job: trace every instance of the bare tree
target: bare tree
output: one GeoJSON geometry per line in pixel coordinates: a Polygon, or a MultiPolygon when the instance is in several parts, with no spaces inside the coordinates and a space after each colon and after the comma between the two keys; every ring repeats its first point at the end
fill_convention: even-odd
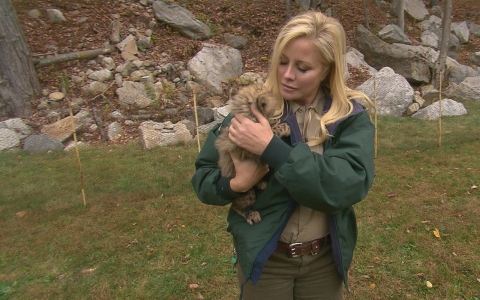
{"type": "Polygon", "coordinates": [[[397,25],[403,32],[404,30],[404,19],[405,1],[407,0],[398,0],[397,5],[397,12],[396,12],[398,20],[397,21],[397,25]]]}
{"type": "Polygon", "coordinates": [[[445,67],[446,59],[449,46],[449,42],[451,29],[451,20],[452,4],[452,0],[445,0],[444,5],[444,12],[442,26],[443,27],[442,38],[440,47],[439,56],[437,60],[433,74],[432,80],[432,84],[437,90],[441,85],[440,78],[441,74],[444,79],[445,67]]]}
{"type": "Polygon", "coordinates": [[[0,0],[0,99],[0,117],[25,117],[31,115],[31,102],[36,94],[40,92],[40,85],[32,62],[28,45],[18,22],[11,0],[0,0]]]}

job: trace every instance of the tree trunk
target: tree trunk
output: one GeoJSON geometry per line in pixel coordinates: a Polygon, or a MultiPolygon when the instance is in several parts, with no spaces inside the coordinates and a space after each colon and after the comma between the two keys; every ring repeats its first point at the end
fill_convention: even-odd
{"type": "Polygon", "coordinates": [[[405,2],[407,0],[398,0],[397,13],[396,12],[398,20],[397,21],[397,25],[403,32],[404,30],[404,20],[405,2]]]}
{"type": "Polygon", "coordinates": [[[285,0],[286,10],[286,18],[287,22],[292,16],[291,5],[291,0],[285,0]]]}
{"type": "Polygon", "coordinates": [[[366,0],[362,0],[363,6],[364,15],[365,21],[365,27],[369,30],[370,30],[369,23],[369,17],[367,9],[366,0]]]}
{"type": "Polygon", "coordinates": [[[444,5],[443,27],[442,38],[440,47],[439,56],[436,63],[432,80],[432,85],[437,89],[439,88],[441,83],[440,80],[440,74],[442,74],[442,78],[445,78],[444,74],[445,68],[446,59],[449,46],[450,33],[451,29],[451,20],[452,4],[452,0],[445,0],[444,5]]]}
{"type": "Polygon", "coordinates": [[[31,115],[31,102],[41,89],[31,58],[29,49],[16,15],[11,0],[0,0],[0,99],[0,117],[26,117],[31,115]]]}

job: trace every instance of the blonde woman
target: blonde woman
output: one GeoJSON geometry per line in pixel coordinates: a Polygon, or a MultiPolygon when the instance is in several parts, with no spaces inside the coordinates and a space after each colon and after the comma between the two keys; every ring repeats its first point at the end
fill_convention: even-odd
{"type": "Polygon", "coordinates": [[[268,181],[267,189],[257,192],[254,208],[262,217],[262,222],[252,225],[247,224],[244,218],[231,211],[228,216],[228,230],[232,235],[238,258],[238,278],[241,289],[240,298],[250,300],[342,299],[344,287],[348,289],[347,276],[356,242],[357,230],[353,205],[364,199],[373,182],[374,174],[374,127],[365,108],[354,99],[368,106],[372,103],[363,93],[347,89],[345,82],[345,32],[339,22],[318,12],[309,11],[293,18],[281,29],[274,46],[266,85],[283,100],[283,109],[277,113],[293,129],[290,138],[282,139],[274,136],[267,120],[256,109],[252,108],[259,122],[255,123],[241,115],[227,117],[221,126],[228,127],[230,139],[236,144],[259,155],[264,165],[260,166],[250,161],[241,161],[234,157],[236,176],[232,178],[222,178],[216,164],[218,157],[214,147],[214,142],[219,132],[217,127],[211,131],[196,161],[196,171],[191,181],[199,198],[204,204],[225,205],[251,188],[262,178],[268,181]]]}

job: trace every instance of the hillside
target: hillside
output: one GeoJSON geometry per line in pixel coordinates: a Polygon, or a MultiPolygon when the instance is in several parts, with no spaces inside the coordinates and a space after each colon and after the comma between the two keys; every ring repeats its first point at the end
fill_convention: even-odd
{"type": "MultiPolygon", "coordinates": [[[[150,5],[143,5],[139,2],[146,3],[150,0],[81,0],[73,2],[58,0],[12,0],[20,22],[24,30],[33,56],[37,58],[43,56],[105,47],[111,33],[111,21],[118,17],[121,22],[121,36],[125,37],[132,30],[143,31],[148,28],[153,28],[152,48],[140,52],[139,59],[165,63],[179,61],[186,62],[200,50],[202,42],[188,39],[166,25],[156,22],[150,5]],[[46,8],[55,8],[61,10],[68,22],[57,23],[49,21],[45,12],[46,8]],[[30,17],[27,12],[35,8],[42,13],[38,19],[30,17]]],[[[268,60],[274,40],[279,29],[285,21],[286,11],[283,1],[275,1],[273,6],[271,0],[246,1],[236,0],[184,0],[176,2],[185,7],[213,30],[214,36],[205,42],[225,44],[223,33],[230,33],[245,37],[248,41],[247,47],[241,51],[245,72],[266,72],[268,68],[268,60]]],[[[347,45],[351,44],[356,26],[364,23],[362,0],[323,0],[324,4],[332,10],[334,16],[340,20],[347,33],[347,45]]],[[[62,78],[69,78],[88,69],[88,61],[77,60],[56,65],[37,69],[42,88],[49,92],[60,90],[62,78]]],[[[453,9],[453,22],[470,21],[480,24],[480,2],[476,0],[456,0],[453,9]]],[[[375,7],[372,0],[367,0],[370,29],[375,33],[394,19],[389,13],[390,6],[389,2],[383,2],[380,8],[375,7]]],[[[469,43],[463,45],[457,59],[461,64],[469,64],[468,58],[472,52],[480,50],[480,38],[470,35],[469,43]]],[[[414,22],[406,19],[406,32],[415,46],[420,43],[420,31],[414,22]]],[[[365,76],[353,70],[347,85],[353,88],[365,80],[365,76]]],[[[79,89],[82,85],[69,82],[68,92],[70,97],[80,97],[79,89]]],[[[115,87],[111,87],[105,94],[106,98],[115,99],[115,87]]],[[[117,64],[123,61],[118,52],[111,54],[117,64]]],[[[303,11],[294,1],[292,8],[294,13],[303,11]]],[[[103,103],[90,103],[90,105],[101,106],[103,103]]]]}

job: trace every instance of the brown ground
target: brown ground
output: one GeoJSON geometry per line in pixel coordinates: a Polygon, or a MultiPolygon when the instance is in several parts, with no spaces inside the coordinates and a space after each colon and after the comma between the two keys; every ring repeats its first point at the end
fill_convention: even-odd
{"type": "MultiPolygon", "coordinates": [[[[114,14],[120,15],[122,24],[122,36],[125,37],[129,28],[145,29],[154,18],[153,14],[135,0],[82,0],[74,1],[52,0],[12,0],[20,22],[25,31],[33,56],[102,48],[111,33],[110,25],[114,14]],[[56,8],[61,10],[68,21],[63,23],[53,23],[48,20],[45,13],[45,8],[56,8]],[[41,21],[29,17],[26,12],[35,8],[42,12],[41,21]],[[77,20],[88,16],[88,21],[78,27],[77,20]]],[[[285,20],[285,8],[283,1],[262,0],[252,1],[230,0],[184,0],[175,2],[180,3],[200,19],[210,25],[216,34],[209,42],[224,44],[223,33],[229,33],[245,36],[248,40],[248,47],[242,51],[244,71],[267,71],[269,54],[279,28],[285,20]]],[[[171,61],[188,61],[201,47],[201,42],[191,40],[181,36],[174,30],[163,24],[157,24],[153,34],[153,47],[139,55],[139,59],[157,61],[163,52],[169,53],[171,61]]],[[[355,28],[359,24],[364,24],[362,0],[324,0],[344,26],[347,33],[347,44],[351,44],[355,28]]],[[[86,61],[74,61],[37,70],[42,87],[53,91],[61,88],[60,76],[68,78],[73,74],[87,69],[86,61]]],[[[453,22],[467,20],[480,24],[480,2],[476,0],[456,0],[453,6],[453,22]]],[[[370,28],[374,33],[390,21],[388,16],[389,4],[377,8],[371,0],[367,0],[370,28]]],[[[480,50],[480,38],[470,35],[471,41],[463,47],[457,59],[461,64],[469,64],[468,59],[472,52],[480,50]]],[[[365,80],[361,73],[352,74],[348,83],[350,87],[354,87],[365,80]]],[[[414,29],[406,33],[417,44],[420,32],[411,21],[405,20],[414,29]]],[[[70,86],[71,98],[77,95],[79,86],[70,86]]],[[[111,55],[117,63],[123,62],[117,52],[111,55]]],[[[114,87],[106,94],[114,99],[114,87]]],[[[299,7],[293,2],[293,12],[300,11],[299,7]]]]}

